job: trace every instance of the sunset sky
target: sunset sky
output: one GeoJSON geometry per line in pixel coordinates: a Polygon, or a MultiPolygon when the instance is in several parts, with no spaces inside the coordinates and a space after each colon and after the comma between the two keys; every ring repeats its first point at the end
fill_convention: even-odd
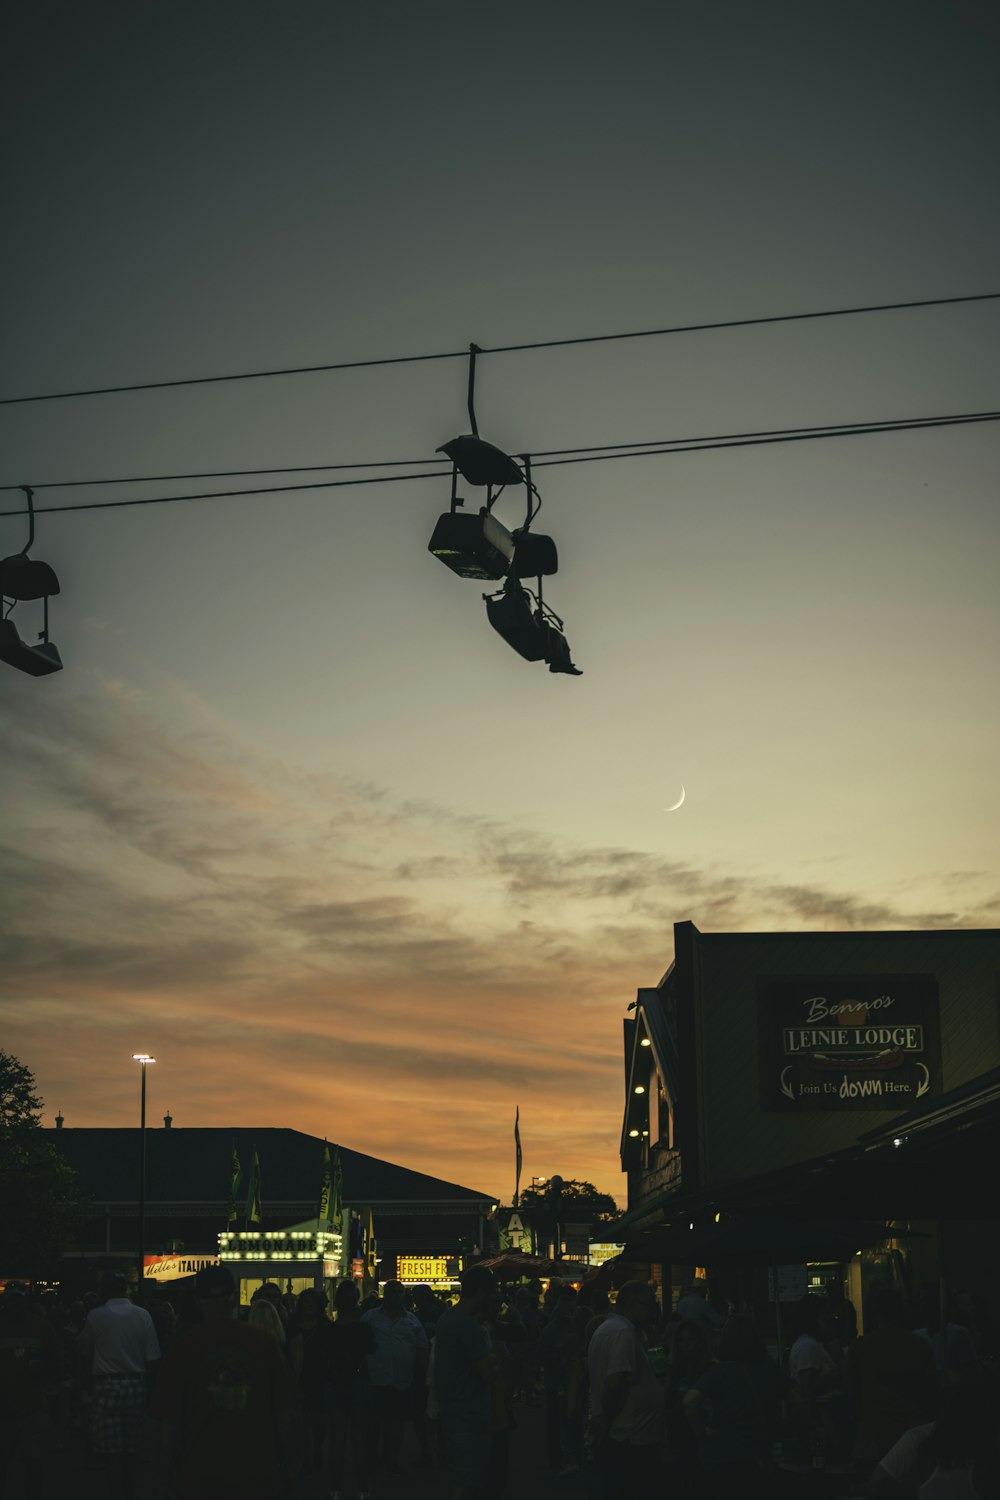
{"type": "MultiPolygon", "coordinates": [[[[585,1178],[620,1198],[621,1019],[638,986],[654,985],[672,961],[672,923],[689,918],[705,931],[998,925],[998,424],[982,425],[539,469],[540,526],[558,541],[561,571],[547,586],[584,676],[555,676],[518,658],[487,625],[480,583],[452,576],[426,549],[449,489],[446,479],[39,516],[34,551],[60,574],[50,621],[66,670],[37,681],[0,666],[2,880],[0,1045],[23,1060],[68,1128],[137,1122],[137,1050],[155,1054],[148,1108],[181,1126],[290,1126],[510,1200],[515,1107],[520,1109],[525,1174],[585,1178]]],[[[998,19],[989,3],[566,3],[459,4],[69,3],[21,7],[5,79],[3,397],[998,291],[998,19]]],[[[1000,301],[482,356],[476,393],[480,433],[509,452],[996,409],[1000,301]]],[[[4,484],[428,458],[468,424],[460,359],[0,407],[0,481],[4,484]]],[[[261,478],[38,491],[37,506],[277,483],[261,478]]],[[[24,520],[0,519],[1,552],[21,549],[24,520]]],[[[518,525],[523,503],[507,494],[497,514],[518,525]]],[[[36,605],[13,616],[30,636],[36,605]]]]}

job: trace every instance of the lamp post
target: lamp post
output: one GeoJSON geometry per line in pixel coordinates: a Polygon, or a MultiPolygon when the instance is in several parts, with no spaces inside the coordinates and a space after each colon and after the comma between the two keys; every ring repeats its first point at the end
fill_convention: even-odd
{"type": "Polygon", "coordinates": [[[140,1141],[139,1199],[138,1212],[138,1293],[142,1291],[144,1272],[145,1234],[145,1199],[146,1177],[145,1127],[146,1113],[146,1065],[155,1063],[156,1059],[148,1053],[133,1054],[132,1060],[138,1062],[141,1068],[140,1141]]]}

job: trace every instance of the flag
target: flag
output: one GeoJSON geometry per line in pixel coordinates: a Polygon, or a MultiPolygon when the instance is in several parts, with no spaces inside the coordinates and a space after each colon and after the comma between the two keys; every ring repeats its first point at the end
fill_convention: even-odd
{"type": "Polygon", "coordinates": [[[318,1212],[318,1219],[323,1222],[330,1222],[331,1218],[332,1179],[331,1170],[331,1162],[328,1143],[324,1141],[321,1176],[321,1185],[318,1212]]]}
{"type": "Polygon", "coordinates": [[[238,1215],[237,1206],[238,1196],[242,1180],[242,1172],[234,1135],[232,1141],[231,1166],[231,1176],[229,1194],[227,1224],[236,1225],[238,1215]]]}
{"type": "Polygon", "coordinates": [[[258,1155],[255,1149],[252,1160],[246,1204],[246,1229],[255,1224],[259,1227],[262,1218],[261,1199],[261,1181],[258,1155]]]}
{"type": "Polygon", "coordinates": [[[514,1133],[516,1164],[516,1172],[515,1191],[513,1199],[513,1207],[517,1208],[519,1204],[519,1184],[522,1167],[522,1151],[519,1127],[519,1106],[516,1110],[514,1133]]]}
{"type": "Polygon", "coordinates": [[[333,1186],[332,1207],[331,1211],[333,1227],[337,1230],[341,1229],[343,1208],[343,1175],[339,1147],[335,1151],[333,1166],[333,1186]]]}
{"type": "Polygon", "coordinates": [[[366,1242],[366,1257],[365,1278],[373,1282],[377,1282],[377,1267],[376,1244],[374,1234],[373,1215],[370,1207],[367,1211],[366,1242]]]}

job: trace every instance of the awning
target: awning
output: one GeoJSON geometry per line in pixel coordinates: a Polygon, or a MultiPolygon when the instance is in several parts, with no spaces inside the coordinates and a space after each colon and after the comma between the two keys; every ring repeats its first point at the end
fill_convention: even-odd
{"type": "Polygon", "coordinates": [[[769,1266],[775,1264],[799,1264],[807,1261],[846,1260],[857,1251],[883,1242],[895,1233],[882,1222],[851,1220],[804,1221],[764,1214],[686,1230],[680,1229],[655,1230],[627,1241],[619,1261],[636,1263],[661,1262],[684,1265],[717,1265],[737,1263],[748,1266],[769,1266]]]}

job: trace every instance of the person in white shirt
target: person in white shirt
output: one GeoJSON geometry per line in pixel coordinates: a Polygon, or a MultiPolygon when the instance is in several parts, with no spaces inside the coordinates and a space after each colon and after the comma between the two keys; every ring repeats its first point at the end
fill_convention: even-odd
{"type": "MultiPolygon", "coordinates": [[[[428,1340],[420,1320],[406,1309],[404,1288],[397,1280],[385,1283],[382,1300],[362,1316],[361,1323],[371,1327],[376,1339],[375,1352],[368,1356],[369,1379],[372,1392],[375,1420],[381,1431],[382,1459],[389,1472],[400,1473],[399,1460],[404,1424],[418,1417],[417,1404],[424,1390],[428,1355],[428,1340]]],[[[377,1431],[374,1446],[378,1444],[377,1431]]]]}
{"type": "Polygon", "coordinates": [[[659,1480],[659,1460],[665,1436],[665,1393],[653,1371],[640,1335],[660,1315],[655,1295],[648,1283],[634,1281],[625,1283],[612,1310],[595,1331],[588,1347],[590,1442],[607,1497],[639,1495],[659,1480]]]}
{"type": "Polygon", "coordinates": [[[105,1302],[90,1312],[78,1340],[84,1372],[91,1382],[90,1433],[93,1451],[106,1457],[112,1491],[121,1500],[131,1500],[135,1487],[135,1457],[147,1403],[147,1372],[160,1358],[160,1347],[150,1313],[129,1301],[127,1277],[117,1271],[103,1275],[100,1289],[105,1302]]]}
{"type": "Polygon", "coordinates": [[[824,1337],[824,1307],[818,1296],[806,1294],[796,1306],[796,1325],[798,1332],[789,1352],[788,1371],[790,1379],[809,1400],[817,1400],[832,1390],[839,1389],[841,1381],[839,1362],[834,1358],[824,1337]]]}

